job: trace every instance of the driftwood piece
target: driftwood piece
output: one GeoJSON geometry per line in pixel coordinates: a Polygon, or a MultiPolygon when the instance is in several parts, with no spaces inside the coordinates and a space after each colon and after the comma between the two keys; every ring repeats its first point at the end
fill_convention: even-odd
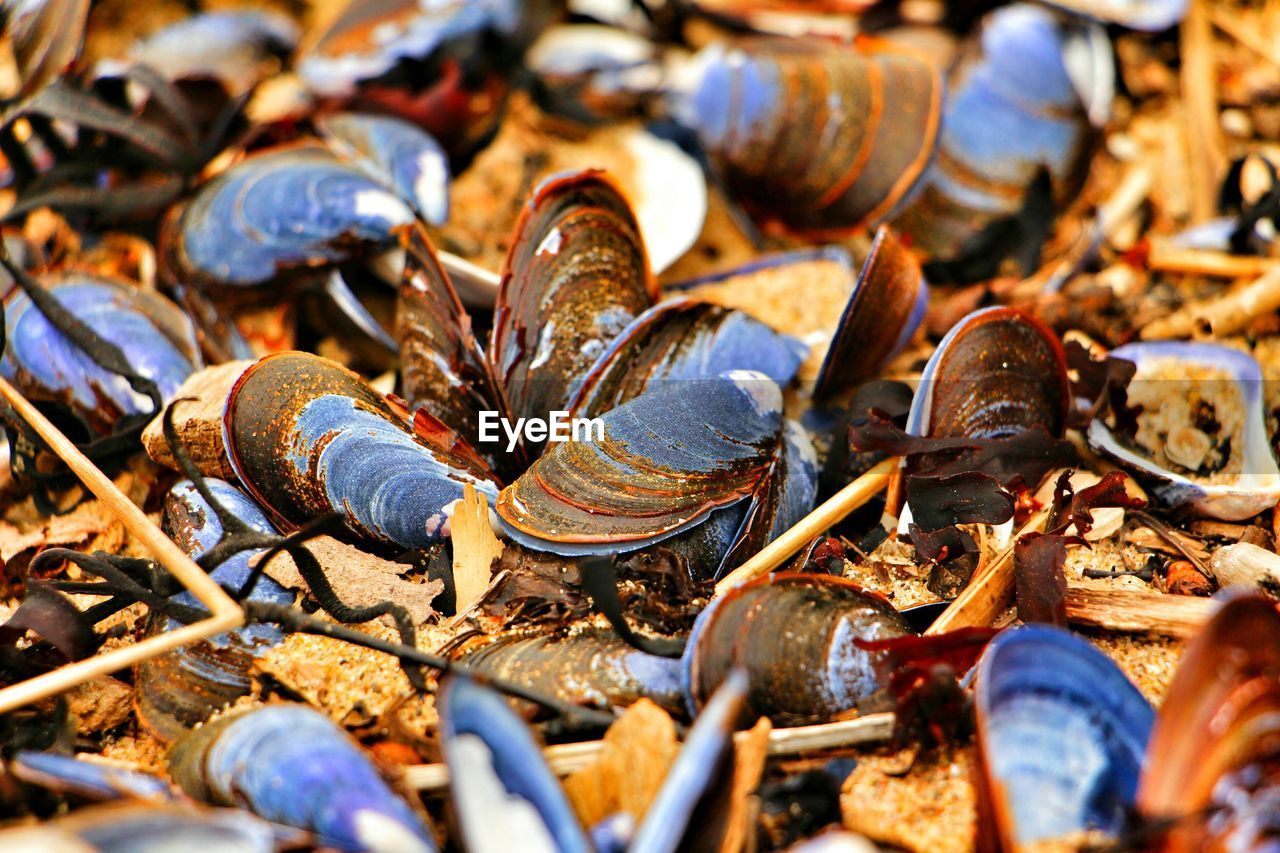
{"type": "Polygon", "coordinates": [[[1191,596],[1117,590],[1101,590],[1082,588],[1070,588],[1067,593],[1066,606],[1068,621],[1075,625],[1109,630],[1183,638],[1194,636],[1220,604],[1213,599],[1191,596]]]}
{"type": "MultiPolygon", "coordinates": [[[[194,402],[179,403],[174,409],[174,420],[177,433],[193,460],[204,475],[232,481],[236,479],[227,457],[222,434],[222,418],[226,400],[235,381],[254,361],[241,360],[203,369],[194,373],[179,387],[174,399],[186,397],[195,398],[194,402]]],[[[142,441],[147,454],[157,463],[176,470],[178,466],[163,436],[162,416],[158,416],[143,430],[142,441]]]]}
{"type": "Polygon", "coordinates": [[[1253,281],[1235,288],[1216,298],[1188,304],[1168,316],[1151,321],[1141,330],[1141,337],[1145,340],[1188,337],[1209,334],[1218,338],[1232,335],[1242,330],[1254,319],[1280,309],[1280,266],[1273,266],[1270,270],[1253,281]]]}
{"type": "MultiPolygon", "coordinates": [[[[886,742],[893,735],[894,717],[892,713],[880,713],[824,724],[774,729],[769,733],[768,754],[772,756],[802,754],[861,744],[886,742]]],[[[595,762],[604,746],[603,740],[549,746],[542,752],[550,768],[559,776],[567,776],[595,762]]],[[[402,772],[401,781],[407,789],[422,791],[440,791],[449,784],[448,768],[444,763],[406,766],[402,772]]],[[[749,731],[735,734],[735,743],[750,736],[749,731]]]]}
{"type": "Polygon", "coordinates": [[[1147,260],[1147,268],[1153,271],[1177,273],[1209,277],[1234,279],[1259,277],[1280,267],[1280,261],[1271,258],[1249,255],[1237,255],[1219,251],[1181,248],[1171,245],[1166,241],[1153,241],[1147,260]]]}

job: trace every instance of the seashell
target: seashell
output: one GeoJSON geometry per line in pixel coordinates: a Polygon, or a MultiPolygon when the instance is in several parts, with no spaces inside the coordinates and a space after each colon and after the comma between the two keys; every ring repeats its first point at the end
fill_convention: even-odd
{"type": "Polygon", "coordinates": [[[865,651],[853,645],[853,639],[885,639],[910,633],[905,620],[883,599],[866,592],[852,581],[827,575],[778,573],[741,585],[714,599],[698,617],[684,654],[686,696],[691,715],[697,713],[712,691],[733,668],[746,670],[750,685],[743,719],[767,716],[779,723],[822,722],[856,708],[882,690],[874,663],[882,653],[865,651]]]}
{"type": "Polygon", "coordinates": [[[608,345],[637,316],[656,301],[657,285],[650,273],[637,222],[623,194],[605,173],[590,170],[551,178],[542,184],[522,211],[505,264],[495,315],[489,354],[514,416],[546,418],[549,412],[566,409],[574,387],[608,345]]]}
{"type": "MultiPolygon", "coordinates": [[[[135,705],[140,722],[158,739],[168,744],[251,690],[250,671],[255,660],[263,656],[284,637],[275,625],[256,624],[192,643],[144,661],[135,668],[135,705]]],[[[224,535],[217,516],[188,479],[175,484],[165,499],[165,531],[193,560],[215,547],[224,535]]],[[[259,506],[238,489],[221,479],[206,480],[216,499],[252,529],[268,534],[277,532],[259,506]]],[[[236,590],[249,578],[251,560],[262,551],[253,550],[236,553],[213,569],[210,576],[222,585],[236,590]]],[[[251,599],[292,605],[296,595],[264,575],[255,586],[251,599]]],[[[178,627],[175,621],[153,616],[147,630],[152,634],[178,627]]],[[[172,596],[175,603],[198,608],[200,602],[188,591],[172,596]]]]}
{"type": "Polygon", "coordinates": [[[929,162],[938,130],[942,88],[937,71],[924,59],[867,39],[858,50],[817,40],[756,39],[739,41],[732,47],[713,45],[700,51],[672,94],[672,111],[677,120],[692,129],[733,197],[758,219],[803,232],[832,232],[876,224],[888,218],[906,201],[929,162]]]}
{"type": "MultiPolygon", "coordinates": [[[[412,411],[422,409],[465,436],[479,436],[480,411],[497,411],[506,417],[506,405],[488,360],[472,330],[471,322],[423,230],[416,227],[402,231],[400,238],[405,257],[405,266],[400,281],[397,305],[396,324],[400,355],[402,391],[412,411]]],[[[500,467],[505,461],[498,457],[492,464],[500,467]]]]}
{"type": "Polygon", "coordinates": [[[144,805],[103,805],[80,809],[52,821],[49,828],[65,837],[81,840],[87,846],[74,848],[41,846],[32,848],[10,847],[5,833],[0,835],[0,845],[8,849],[42,850],[51,853],[90,850],[100,853],[136,853],[140,851],[183,850],[199,849],[208,853],[271,853],[283,846],[296,845],[305,840],[297,833],[284,831],[239,809],[209,809],[185,805],[148,803],[144,805]]]}
{"type": "Polygon", "coordinates": [[[378,181],[397,192],[430,225],[442,225],[448,220],[450,176],[447,156],[436,140],[416,126],[399,118],[358,113],[338,112],[316,119],[317,128],[327,144],[378,181]]]}
{"type": "Polygon", "coordinates": [[[1256,587],[1274,597],[1280,594],[1280,555],[1265,548],[1249,543],[1240,542],[1220,547],[1211,554],[1209,568],[1220,588],[1237,587],[1256,587]]]}
{"type": "Polygon", "coordinates": [[[157,803],[177,801],[182,799],[172,786],[157,776],[120,767],[78,759],[74,756],[50,752],[20,751],[8,762],[8,770],[17,779],[27,784],[38,785],[53,791],[72,794],[92,801],[145,800],[157,803]]]}
{"type": "Polygon", "coordinates": [[[670,383],[601,415],[603,436],[591,441],[574,440],[554,445],[497,498],[496,509],[506,534],[525,547],[567,555],[626,552],[650,545],[696,525],[717,508],[735,503],[752,494],[770,467],[781,429],[781,393],[774,382],[757,373],[733,372],[716,379],[670,383]]]}
{"type": "Polygon", "coordinates": [[[291,18],[267,10],[240,9],[195,14],[160,29],[130,46],[125,60],[102,60],[94,68],[94,78],[123,76],[130,65],[146,66],[170,81],[212,80],[221,83],[231,97],[239,97],[251,91],[255,85],[280,68],[282,59],[292,52],[299,39],[299,28],[291,18]]]}
{"type": "Polygon", "coordinates": [[[511,631],[464,644],[453,656],[474,671],[522,685],[566,702],[592,707],[624,707],[646,697],[673,713],[683,713],[684,706],[678,661],[640,652],[628,645],[610,629],[587,628],[567,636],[511,631]]]}
{"type": "Polygon", "coordinates": [[[426,547],[448,536],[450,512],[468,483],[493,501],[498,491],[482,460],[444,425],[420,410],[412,422],[358,376],[333,362],[303,352],[282,352],[261,359],[238,378],[228,398],[223,420],[223,436],[231,465],[246,488],[280,526],[288,530],[326,513],[339,512],[356,535],[408,549],[426,547]]]}
{"type": "Polygon", "coordinates": [[[420,817],[385,783],[360,747],[325,715],[302,704],[278,704],[223,717],[190,733],[175,745],[169,757],[169,774],[189,795],[206,802],[244,807],[266,820],[313,832],[319,845],[353,851],[435,851],[434,839],[420,817]]]}
{"type": "Polygon", "coordinates": [[[1095,134],[1090,127],[1104,124],[1114,92],[1114,66],[1106,33],[1092,23],[1083,29],[1050,10],[1028,3],[1018,3],[997,9],[984,18],[978,43],[964,54],[952,76],[936,153],[916,201],[895,220],[895,226],[929,257],[947,259],[962,255],[977,235],[994,221],[1017,214],[1023,207],[1027,191],[1042,170],[1048,170],[1054,203],[1063,206],[1073,198],[1081,184],[1095,134]]]}
{"type": "Polygon", "coordinates": [[[1188,0],[1047,0],[1047,4],[1074,13],[1083,15],[1104,23],[1120,25],[1129,29],[1154,32],[1168,29],[1179,24],[1187,12],[1188,0]]]}
{"type": "Polygon", "coordinates": [[[16,79],[15,85],[6,84],[2,97],[15,100],[32,96],[45,87],[72,65],[82,45],[90,5],[88,0],[35,0],[31,2],[7,4],[4,30],[9,42],[16,79]]]}
{"type": "Polygon", "coordinates": [[[646,96],[660,89],[663,76],[662,63],[652,40],[620,28],[595,24],[563,24],[550,27],[532,44],[525,56],[525,66],[538,76],[539,83],[548,92],[558,112],[600,118],[624,119],[640,113],[646,96]]]}
{"type": "MultiPolygon", "coordinates": [[[[0,373],[35,403],[70,412],[91,434],[108,435],[120,417],[149,414],[152,402],[132,390],[125,379],[104,369],[54,327],[22,291],[14,289],[4,301],[6,347],[0,362],[0,373]]],[[[56,300],[102,338],[118,347],[133,370],[155,382],[163,400],[169,401],[189,374],[202,365],[192,324],[176,306],[164,297],[106,277],[70,271],[42,277],[41,282],[56,300]]]]}
{"type": "MultiPolygon", "coordinates": [[[[1117,436],[1102,418],[1091,422],[1086,436],[1090,445],[1130,470],[1152,481],[1152,494],[1170,506],[1190,505],[1200,515],[1234,521],[1247,519],[1280,502],[1280,472],[1270,446],[1264,415],[1262,396],[1263,378],[1260,367],[1251,356],[1228,347],[1204,343],[1162,341],[1127,344],[1112,351],[1111,356],[1135,362],[1138,368],[1129,388],[1138,387],[1137,383],[1156,381],[1151,377],[1164,366],[1178,365],[1177,379],[1191,370],[1225,372],[1238,391],[1241,407],[1242,447],[1229,446],[1229,454],[1240,454],[1240,472],[1233,474],[1220,474],[1215,481],[1193,472],[1177,472],[1132,444],[1132,440],[1117,436]]],[[[1169,458],[1180,457],[1191,462],[1189,450],[1176,451],[1169,458]]]]}
{"type": "Polygon", "coordinates": [[[886,225],[877,230],[871,248],[826,354],[813,392],[815,399],[822,400],[850,391],[859,383],[877,375],[891,359],[905,348],[920,327],[929,298],[928,285],[914,256],[895,236],[886,225]]]}
{"type": "Polygon", "coordinates": [[[451,675],[442,680],[439,695],[440,728],[445,760],[450,770],[452,801],[467,849],[480,850],[520,849],[529,850],[590,851],[591,845],[555,775],[551,772],[525,723],[513,711],[502,696],[464,676],[451,675]],[[495,801],[504,804],[502,809],[494,810],[495,801]]]}
{"type": "Polygon", "coordinates": [[[1056,335],[1038,320],[1013,308],[991,307],[971,313],[949,330],[926,365],[908,416],[907,431],[913,434],[933,436],[1002,437],[1030,427],[1043,426],[1050,435],[1061,436],[1065,429],[1070,398],[1064,351],[1056,335]]]}
{"type": "Polygon", "coordinates": [[[1280,734],[1280,624],[1274,601],[1251,591],[1224,595],[1223,603],[1200,632],[1186,646],[1156,720],[1138,790],[1137,804],[1143,818],[1161,821],[1175,817],[1159,849],[1177,853],[1201,851],[1262,850],[1274,839],[1274,820],[1280,787],[1275,756],[1280,734]]]}
{"type": "Polygon", "coordinates": [[[637,317],[615,337],[586,373],[567,406],[575,416],[594,417],[673,381],[707,380],[734,369],[759,372],[784,387],[796,376],[806,350],[801,342],[776,332],[744,312],[686,298],[663,301],[637,317]]]}
{"type": "Polygon", "coordinates": [[[1013,850],[1094,830],[1118,834],[1133,804],[1140,770],[1154,718],[1152,708],[1121,670],[1106,656],[1087,641],[1061,629],[1036,625],[1006,630],[988,645],[976,669],[975,699],[981,767],[979,802],[989,805],[988,818],[978,822],[990,849],[1013,850]]]}
{"type": "Polygon", "coordinates": [[[269,149],[247,158],[199,187],[187,202],[169,213],[162,228],[160,251],[170,275],[176,280],[203,287],[250,288],[272,284],[281,275],[339,263],[394,247],[394,228],[414,222],[414,211],[398,194],[318,145],[269,149]]]}

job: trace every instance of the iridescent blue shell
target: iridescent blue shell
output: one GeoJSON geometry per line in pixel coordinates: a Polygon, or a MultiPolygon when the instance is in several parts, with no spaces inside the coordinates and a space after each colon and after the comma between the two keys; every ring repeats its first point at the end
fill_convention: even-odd
{"type": "Polygon", "coordinates": [[[448,219],[450,176],[447,155],[436,140],[423,130],[405,120],[389,116],[343,112],[317,118],[317,127],[330,145],[376,179],[394,190],[419,213],[426,223],[441,226],[448,219]]]}

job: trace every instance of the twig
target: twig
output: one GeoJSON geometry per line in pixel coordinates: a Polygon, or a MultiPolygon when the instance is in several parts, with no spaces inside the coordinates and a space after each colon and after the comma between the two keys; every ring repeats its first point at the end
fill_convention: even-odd
{"type": "Polygon", "coordinates": [[[1181,31],[1182,56],[1181,82],[1186,124],[1186,136],[1188,147],[1193,221],[1197,223],[1206,221],[1214,216],[1217,194],[1216,182],[1225,161],[1219,125],[1213,36],[1208,10],[1210,4],[1205,0],[1191,0],[1181,31]]]}
{"type": "Polygon", "coordinates": [[[1195,635],[1220,604],[1212,599],[1192,596],[1118,590],[1099,590],[1072,587],[1067,590],[1065,605],[1068,621],[1073,624],[1116,631],[1184,638],[1195,635]]]}
{"type": "MultiPolygon", "coordinates": [[[[889,741],[893,733],[894,717],[892,713],[880,713],[848,720],[816,725],[775,729],[769,733],[769,755],[794,755],[861,744],[889,741]]],[[[566,776],[595,761],[605,742],[597,740],[546,747],[543,754],[550,768],[559,776],[566,776]]],[[[443,790],[449,783],[448,767],[443,764],[428,764],[405,767],[401,778],[407,789],[427,792],[443,790]]],[[[734,736],[738,741],[748,735],[745,731],[734,736]]]]}
{"type": "Polygon", "coordinates": [[[896,457],[881,462],[846,486],[800,521],[716,584],[715,595],[721,595],[732,588],[771,571],[783,563],[813,538],[842,520],[885,488],[900,462],[896,457]]]}
{"type": "Polygon", "coordinates": [[[1140,336],[1145,340],[1186,337],[1209,331],[1216,337],[1227,336],[1243,330],[1254,318],[1268,314],[1280,308],[1280,265],[1276,265],[1252,282],[1233,289],[1215,299],[1187,304],[1172,314],[1149,322],[1142,330],[1140,336]]]}
{"type": "Polygon", "coordinates": [[[1203,276],[1235,279],[1242,278],[1254,278],[1275,270],[1280,264],[1276,259],[1250,255],[1237,255],[1219,251],[1178,248],[1164,241],[1153,241],[1147,261],[1149,270],[1203,276]]]}

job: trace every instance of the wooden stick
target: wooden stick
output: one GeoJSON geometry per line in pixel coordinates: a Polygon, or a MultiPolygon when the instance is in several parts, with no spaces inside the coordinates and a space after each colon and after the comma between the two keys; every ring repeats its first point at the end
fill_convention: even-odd
{"type": "MultiPolygon", "coordinates": [[[[894,722],[893,713],[879,713],[853,719],[823,724],[775,729],[769,734],[769,755],[792,755],[869,743],[886,742],[892,735],[894,722]]],[[[598,740],[545,747],[543,754],[550,768],[559,776],[566,776],[595,761],[604,743],[598,740]]],[[[402,781],[409,790],[436,791],[446,788],[449,778],[447,766],[443,764],[410,765],[403,770],[402,781]]],[[[748,733],[740,731],[734,739],[743,739],[748,733]]]]}
{"type": "Polygon", "coordinates": [[[1263,275],[1252,282],[1237,287],[1214,299],[1187,304],[1172,314],[1147,323],[1139,335],[1143,340],[1155,340],[1167,338],[1188,337],[1206,330],[1216,337],[1228,336],[1242,330],[1255,318],[1280,309],[1280,265],[1272,267],[1263,275]]]}
{"type": "Polygon", "coordinates": [[[1193,222],[1200,223],[1212,218],[1216,209],[1217,182],[1225,163],[1219,123],[1213,34],[1208,12],[1210,0],[1191,0],[1181,27],[1182,61],[1181,80],[1189,165],[1193,222]]]}
{"type": "Polygon", "coordinates": [[[1215,6],[1209,6],[1207,10],[1209,18],[1214,26],[1247,48],[1273,64],[1280,67],[1280,52],[1272,42],[1252,30],[1235,16],[1215,6]]]}
{"type": "Polygon", "coordinates": [[[843,519],[885,488],[900,462],[896,457],[881,462],[846,486],[800,521],[716,584],[715,595],[721,595],[732,588],[774,570],[815,537],[843,519]]]}
{"type": "Polygon", "coordinates": [[[1147,265],[1150,270],[1223,278],[1255,278],[1275,270],[1280,264],[1276,259],[1245,255],[1235,255],[1219,251],[1180,248],[1170,245],[1165,241],[1153,241],[1148,258],[1147,265]]]}
{"type": "Polygon", "coordinates": [[[243,613],[238,604],[162,531],[12,385],[0,377],[0,395],[72,470],[82,482],[156,558],[167,569],[211,611],[209,619],[157,635],[141,642],[73,663],[0,690],[0,714],[56,694],[96,677],[122,669],[176,647],[225,632],[243,624],[243,613]]]}
{"type": "Polygon", "coordinates": [[[1013,555],[1018,538],[1027,533],[1041,531],[1048,519],[1048,510],[1041,510],[1034,514],[1015,535],[1012,543],[993,559],[981,575],[972,579],[960,594],[925,632],[929,636],[966,627],[988,627],[1007,605],[1014,589],[1013,555]]]}
{"type": "Polygon", "coordinates": [[[1067,618],[1073,624],[1116,631],[1184,638],[1195,635],[1220,604],[1210,598],[1120,590],[1104,590],[1074,587],[1068,589],[1065,603],[1067,618]]]}

